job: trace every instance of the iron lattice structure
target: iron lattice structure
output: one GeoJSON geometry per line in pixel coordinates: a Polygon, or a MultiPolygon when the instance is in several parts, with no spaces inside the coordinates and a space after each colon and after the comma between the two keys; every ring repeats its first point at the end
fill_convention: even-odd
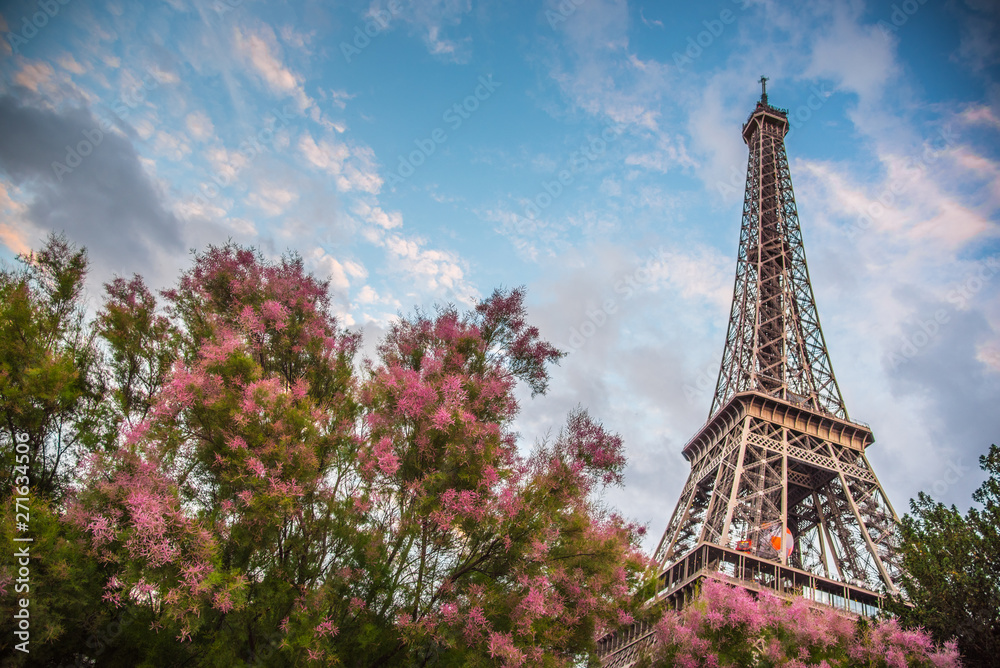
{"type": "MultiPolygon", "coordinates": [[[[784,143],[788,129],[787,112],[769,105],[763,76],[761,98],[742,129],[749,155],[735,287],[723,358],[708,421],[682,450],[692,469],[654,556],[660,568],[657,602],[680,608],[692,598],[700,579],[723,579],[750,589],[803,596],[819,605],[831,605],[856,614],[870,614],[880,607],[884,593],[896,593],[900,573],[895,541],[898,519],[864,452],[875,440],[869,427],[849,420],[830,362],[811,287],[784,143]]],[[[635,626],[605,636],[598,643],[608,668],[629,667],[653,641],[651,629],[635,626]]]]}
{"type": "Polygon", "coordinates": [[[846,419],[847,413],[829,359],[809,278],[784,141],[788,128],[786,112],[769,106],[765,92],[743,129],[743,138],[749,148],[745,193],[734,294],[725,348],[710,417],[720,410],[732,396],[740,392],[755,391],[846,419]]]}

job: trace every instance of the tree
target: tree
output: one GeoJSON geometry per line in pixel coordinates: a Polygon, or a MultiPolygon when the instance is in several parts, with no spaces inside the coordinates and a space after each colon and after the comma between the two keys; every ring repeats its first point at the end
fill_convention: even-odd
{"type": "Polygon", "coordinates": [[[114,433],[133,427],[147,418],[156,398],[166,381],[167,375],[178,352],[179,334],[171,321],[157,311],[157,300],[139,275],[129,280],[116,278],[105,286],[106,298],[95,324],[97,333],[104,344],[105,360],[104,368],[109,389],[107,410],[114,433]]]}
{"type": "Polygon", "coordinates": [[[894,602],[894,610],[906,624],[923,626],[939,641],[955,638],[964,660],[971,666],[994,665],[1000,652],[1000,510],[1000,448],[993,444],[988,453],[980,457],[980,466],[989,477],[972,495],[981,508],[973,507],[963,516],[955,506],[947,507],[923,493],[910,503],[911,512],[903,517],[901,551],[905,570],[901,585],[906,597],[894,602]]]}
{"type": "Polygon", "coordinates": [[[41,250],[18,258],[20,268],[0,270],[0,469],[7,484],[0,487],[0,542],[12,548],[0,565],[0,595],[11,612],[0,619],[0,655],[4,664],[29,657],[14,650],[16,622],[12,615],[20,599],[30,600],[31,659],[41,666],[51,657],[83,650],[94,627],[108,622],[92,605],[100,596],[101,566],[84,557],[80,545],[82,534],[61,521],[65,494],[73,479],[78,460],[112,433],[105,429],[102,414],[105,390],[100,351],[85,318],[83,287],[88,268],[86,252],[73,246],[64,236],[51,235],[41,250]],[[13,553],[28,548],[27,577],[20,577],[21,563],[12,558],[13,553]],[[14,538],[32,537],[32,543],[14,542],[14,538]]]}
{"type": "MultiPolygon", "coordinates": [[[[103,392],[97,370],[98,354],[92,335],[85,326],[82,293],[88,265],[85,251],[74,248],[64,236],[51,235],[41,251],[20,257],[21,271],[0,271],[0,419],[3,425],[0,437],[0,469],[13,480],[14,452],[13,437],[19,434],[28,445],[28,463],[34,493],[48,499],[60,499],[82,442],[90,432],[90,423],[103,392]]],[[[6,501],[11,489],[6,485],[0,492],[0,499],[6,501]]]]}
{"type": "Polygon", "coordinates": [[[653,668],[686,668],[727,666],[855,668],[960,667],[954,642],[937,648],[927,633],[918,629],[904,630],[895,619],[855,621],[831,608],[812,608],[804,598],[787,601],[765,591],[755,596],[743,588],[708,579],[704,581],[698,598],[682,611],[667,611],[655,627],[656,643],[647,664],[653,668]]]}
{"type": "Polygon", "coordinates": [[[139,279],[112,282],[96,325],[106,345],[110,391],[105,405],[118,436],[109,447],[95,447],[81,460],[63,520],[86,535],[85,552],[102,571],[102,595],[95,605],[105,618],[125,615],[128,628],[100,645],[100,665],[574,665],[592,658],[595,634],[637,615],[646,562],[637,545],[643,530],[600,506],[603,487],[621,482],[623,442],[582,411],[573,412],[560,436],[523,457],[512,429],[515,384],[523,380],[537,393],[546,390],[548,366],[562,355],[525,322],[522,290],[498,291],[468,314],[451,307],[401,320],[390,329],[374,360],[355,363],[359,336],[341,331],[330,311],[328,285],[309,276],[296,256],[268,263],[255,251],[231,244],[198,254],[174,290],[165,292],[165,314],[139,279]]]}

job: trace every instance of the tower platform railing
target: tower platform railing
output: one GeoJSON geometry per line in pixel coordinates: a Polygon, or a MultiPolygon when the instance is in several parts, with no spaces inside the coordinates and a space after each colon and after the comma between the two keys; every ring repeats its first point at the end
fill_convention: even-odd
{"type": "Polygon", "coordinates": [[[680,609],[696,596],[697,583],[708,577],[757,592],[767,591],[784,598],[800,597],[817,606],[831,607],[853,615],[875,617],[883,613],[885,597],[864,587],[825,577],[752,554],[708,543],[700,543],[660,573],[656,597],[651,603],[665,603],[667,608],[680,609]]]}

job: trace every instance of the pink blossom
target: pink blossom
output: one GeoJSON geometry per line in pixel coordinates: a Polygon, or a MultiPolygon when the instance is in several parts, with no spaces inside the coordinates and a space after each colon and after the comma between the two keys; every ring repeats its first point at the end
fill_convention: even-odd
{"type": "Polygon", "coordinates": [[[355,496],[353,499],[353,503],[354,509],[357,513],[362,514],[367,513],[371,509],[372,505],[371,500],[360,496],[355,496]]]}
{"type": "Polygon", "coordinates": [[[451,624],[459,618],[459,607],[453,602],[449,602],[442,605],[441,610],[442,619],[451,624]]]}
{"type": "Polygon", "coordinates": [[[251,457],[247,462],[247,468],[255,475],[260,478],[264,477],[266,473],[266,468],[260,460],[255,457],[251,457]]]}
{"type": "Polygon", "coordinates": [[[539,617],[545,614],[545,595],[541,590],[535,587],[531,587],[527,595],[523,598],[520,606],[529,617],[539,617]]]}
{"type": "Polygon", "coordinates": [[[490,626],[480,606],[473,606],[468,609],[464,633],[467,641],[472,642],[482,634],[490,626]]]}
{"type": "Polygon", "coordinates": [[[810,665],[830,666],[824,659],[814,664],[813,653],[831,651],[830,656],[840,656],[843,651],[854,662],[876,665],[884,663],[893,668],[911,665],[959,666],[957,653],[950,654],[947,646],[938,650],[923,631],[903,631],[894,619],[873,621],[864,636],[857,634],[854,622],[832,608],[814,609],[802,598],[787,601],[765,592],[756,597],[741,587],[735,587],[711,580],[702,583],[700,600],[680,611],[666,611],[656,627],[658,642],[656,652],[673,656],[676,665],[699,665],[698,657],[709,657],[719,637],[742,638],[747,647],[763,638],[762,657],[771,665],[803,666],[810,665]],[[721,629],[727,630],[723,636],[718,635],[721,629]]]}
{"type": "Polygon", "coordinates": [[[431,424],[433,428],[442,431],[446,429],[450,425],[454,423],[454,420],[449,410],[445,407],[441,405],[434,413],[431,419],[431,424]]]}
{"type": "Polygon", "coordinates": [[[94,538],[94,542],[95,546],[100,546],[115,539],[117,533],[117,529],[110,520],[102,515],[98,515],[85,527],[90,531],[94,538]]]}
{"type": "Polygon", "coordinates": [[[525,658],[524,654],[514,646],[513,639],[510,633],[501,633],[493,632],[489,634],[488,649],[489,653],[492,658],[502,658],[504,666],[520,666],[524,664],[525,658]]]}
{"type": "Polygon", "coordinates": [[[221,591],[216,593],[213,599],[213,603],[216,608],[223,612],[230,612],[234,607],[231,597],[230,592],[226,591],[221,591]]]}
{"type": "Polygon", "coordinates": [[[322,637],[327,636],[334,636],[338,634],[339,630],[328,617],[325,617],[322,622],[315,627],[315,630],[318,635],[322,637]]]}
{"type": "Polygon", "coordinates": [[[382,438],[376,444],[373,453],[378,462],[378,466],[383,475],[393,476],[400,466],[399,459],[395,452],[391,438],[382,438]]]}
{"type": "Polygon", "coordinates": [[[288,309],[277,301],[272,299],[264,302],[261,307],[261,314],[265,320],[273,322],[276,329],[280,330],[285,328],[287,325],[286,319],[288,315],[288,309]]]}

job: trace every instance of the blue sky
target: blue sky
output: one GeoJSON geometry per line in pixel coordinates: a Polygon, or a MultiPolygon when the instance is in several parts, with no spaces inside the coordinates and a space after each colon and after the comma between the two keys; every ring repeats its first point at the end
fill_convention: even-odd
{"type": "Polygon", "coordinates": [[[232,239],[274,256],[296,249],[315,273],[328,277],[341,322],[364,332],[369,351],[394,316],[437,303],[471,304],[499,286],[527,286],[531,316],[549,339],[568,351],[545,397],[525,400],[518,426],[526,443],[555,434],[568,411],[580,403],[625,438],[631,462],[625,486],[610,497],[626,514],[649,524],[651,548],[662,532],[689,469],[679,450],[706,419],[722,350],[734,274],[746,156],[739,129],[759,95],[758,77],[767,74],[770,103],[789,109],[793,128],[786,141],[812,280],[835,371],[852,417],[870,423],[878,440],[869,455],[898,512],[919,489],[964,506],[980,479],[976,459],[1000,435],[1000,102],[997,4],[986,0],[881,2],[779,2],[634,3],[588,0],[536,3],[451,0],[268,4],[246,0],[93,3],[7,2],[0,14],[0,259],[9,262],[55,230],[88,247],[93,266],[89,299],[97,305],[103,281],[137,272],[165,288],[189,262],[188,250],[232,239]]]}

